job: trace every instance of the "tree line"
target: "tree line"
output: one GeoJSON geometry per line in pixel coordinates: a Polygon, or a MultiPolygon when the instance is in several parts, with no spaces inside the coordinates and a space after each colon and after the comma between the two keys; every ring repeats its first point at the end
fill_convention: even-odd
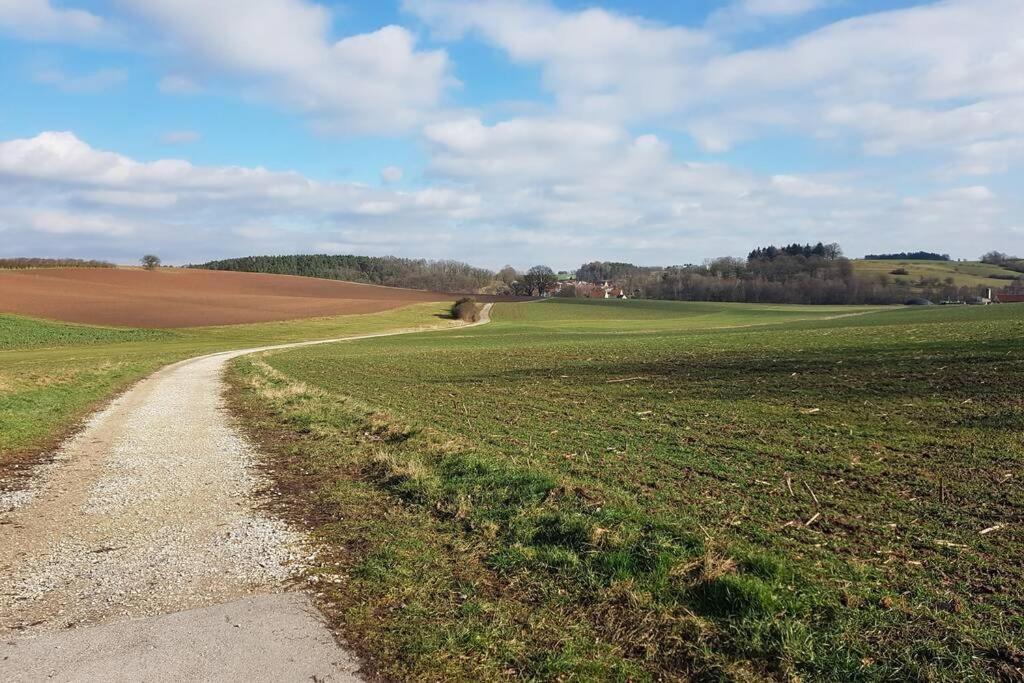
{"type": "Polygon", "coordinates": [[[916,252],[905,252],[881,254],[869,254],[864,257],[865,260],[920,260],[951,261],[949,254],[940,254],[932,252],[922,251],[916,252]]]}
{"type": "Polygon", "coordinates": [[[912,282],[885,274],[857,275],[852,261],[843,256],[839,244],[817,244],[757,247],[746,258],[724,257],[708,260],[699,265],[692,264],[659,268],[641,267],[623,263],[593,262],[585,264],[575,273],[579,279],[591,282],[610,280],[634,297],[675,300],[762,303],[829,304],[894,304],[917,298],[936,300],[964,300],[979,294],[981,288],[957,285],[953,277],[938,278],[924,277],[912,282]]]}
{"type": "MultiPolygon", "coordinates": [[[[572,274],[580,282],[598,283],[609,282],[634,298],[729,302],[821,304],[899,304],[911,299],[962,300],[979,295],[981,288],[958,286],[953,277],[920,277],[913,281],[888,274],[857,275],[852,261],[844,256],[839,244],[811,244],[767,245],[750,250],[746,258],[722,257],[695,264],[660,267],[643,266],[622,262],[593,261],[582,265],[572,274]]],[[[299,275],[443,292],[535,296],[554,291],[558,277],[550,267],[540,264],[521,272],[509,265],[495,272],[456,261],[320,254],[316,255],[255,256],[213,261],[192,267],[221,270],[299,275]]],[[[1009,267],[1023,262],[999,252],[989,252],[983,260],[1009,267]]],[[[576,288],[561,287],[560,296],[578,296],[576,288]]],[[[901,258],[918,258],[931,252],[914,252],[897,255],[901,258]]]]}
{"type": "Polygon", "coordinates": [[[0,269],[59,268],[115,268],[114,264],[104,261],[67,258],[39,258],[17,257],[15,258],[0,258],[0,269]]]}
{"type": "Polygon", "coordinates": [[[450,292],[481,292],[494,285],[496,275],[491,271],[452,260],[409,259],[389,256],[381,257],[318,254],[300,255],[252,256],[220,260],[189,266],[195,268],[230,271],[295,275],[416,289],[450,292]]]}

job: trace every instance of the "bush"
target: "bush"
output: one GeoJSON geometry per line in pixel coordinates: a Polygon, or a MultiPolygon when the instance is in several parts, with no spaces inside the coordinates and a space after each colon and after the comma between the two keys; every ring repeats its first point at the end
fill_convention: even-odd
{"type": "Polygon", "coordinates": [[[472,323],[479,321],[482,307],[473,297],[465,297],[456,301],[453,305],[451,311],[451,315],[454,319],[472,323]]]}

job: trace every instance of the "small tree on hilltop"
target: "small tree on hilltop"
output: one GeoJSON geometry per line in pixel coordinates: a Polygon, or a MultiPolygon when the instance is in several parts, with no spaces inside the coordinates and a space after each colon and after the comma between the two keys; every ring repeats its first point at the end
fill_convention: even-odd
{"type": "Polygon", "coordinates": [[[142,257],[140,261],[144,269],[149,270],[154,270],[161,265],[161,259],[157,256],[152,254],[148,254],[142,257]]]}

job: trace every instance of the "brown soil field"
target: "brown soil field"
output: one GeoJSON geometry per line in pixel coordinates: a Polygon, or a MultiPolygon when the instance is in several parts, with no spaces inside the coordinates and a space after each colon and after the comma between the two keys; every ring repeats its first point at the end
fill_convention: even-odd
{"type": "Polygon", "coordinates": [[[0,312],[88,324],[155,328],[250,323],[334,315],[378,312],[411,304],[447,300],[450,295],[329,280],[292,276],[184,269],[161,269],[150,271],[134,268],[102,269],[69,268],[0,271],[0,312]]]}

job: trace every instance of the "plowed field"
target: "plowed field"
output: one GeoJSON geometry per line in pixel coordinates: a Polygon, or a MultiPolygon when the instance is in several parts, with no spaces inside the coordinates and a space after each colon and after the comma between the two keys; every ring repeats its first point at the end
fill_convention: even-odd
{"type": "Polygon", "coordinates": [[[447,295],[362,284],[292,276],[181,269],[146,271],[139,269],[74,269],[0,271],[0,311],[78,323],[138,327],[185,327],[260,322],[334,315],[377,312],[416,303],[443,300],[447,295]]]}

